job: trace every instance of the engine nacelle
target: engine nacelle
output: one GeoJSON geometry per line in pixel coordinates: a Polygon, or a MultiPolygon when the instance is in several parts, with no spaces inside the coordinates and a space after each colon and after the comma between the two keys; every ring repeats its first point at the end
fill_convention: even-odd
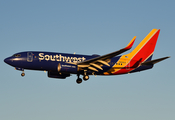
{"type": "Polygon", "coordinates": [[[66,63],[59,63],[58,66],[58,72],[63,73],[77,73],[78,69],[77,65],[66,63]]]}
{"type": "Polygon", "coordinates": [[[48,71],[48,77],[53,78],[65,79],[65,78],[70,76],[70,74],[65,74],[57,72],[54,72],[48,71]]]}

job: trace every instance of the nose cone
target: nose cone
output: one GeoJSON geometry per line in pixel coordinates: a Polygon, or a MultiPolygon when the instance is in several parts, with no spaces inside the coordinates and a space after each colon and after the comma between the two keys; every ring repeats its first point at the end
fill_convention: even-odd
{"type": "Polygon", "coordinates": [[[4,58],[4,62],[8,64],[10,64],[11,61],[10,58],[6,58],[5,60],[4,58]]]}

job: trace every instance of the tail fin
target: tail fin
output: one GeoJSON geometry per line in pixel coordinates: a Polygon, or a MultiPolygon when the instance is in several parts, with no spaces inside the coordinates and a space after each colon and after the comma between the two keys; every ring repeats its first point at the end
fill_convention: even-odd
{"type": "Polygon", "coordinates": [[[159,35],[160,29],[153,29],[141,42],[130,54],[127,55],[134,60],[140,60],[138,59],[142,58],[142,61],[140,62],[148,61],[146,60],[151,60],[156,44],[157,40],[159,35]]]}

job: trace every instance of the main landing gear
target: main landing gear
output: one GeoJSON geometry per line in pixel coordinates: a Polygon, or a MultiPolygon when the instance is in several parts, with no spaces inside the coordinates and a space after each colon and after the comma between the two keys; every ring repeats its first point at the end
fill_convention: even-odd
{"type": "Polygon", "coordinates": [[[86,81],[90,78],[89,77],[88,75],[84,75],[83,78],[84,81],[86,81]]]}
{"type": "MultiPolygon", "coordinates": [[[[76,81],[78,85],[79,84],[82,83],[82,79],[78,76],[80,76],[80,74],[77,74],[78,77],[76,81]]],[[[88,75],[84,75],[83,78],[84,81],[86,81],[90,78],[89,77],[88,75]]]]}

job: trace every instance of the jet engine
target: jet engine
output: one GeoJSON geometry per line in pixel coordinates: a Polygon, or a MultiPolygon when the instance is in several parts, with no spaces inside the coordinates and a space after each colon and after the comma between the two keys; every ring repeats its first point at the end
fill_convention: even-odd
{"type": "Polygon", "coordinates": [[[77,73],[78,70],[77,65],[66,63],[59,63],[58,66],[58,72],[63,73],[77,73]]]}
{"type": "Polygon", "coordinates": [[[70,76],[70,74],[67,74],[63,73],[65,74],[57,72],[48,71],[48,77],[53,78],[65,79],[65,78],[70,76]]]}

